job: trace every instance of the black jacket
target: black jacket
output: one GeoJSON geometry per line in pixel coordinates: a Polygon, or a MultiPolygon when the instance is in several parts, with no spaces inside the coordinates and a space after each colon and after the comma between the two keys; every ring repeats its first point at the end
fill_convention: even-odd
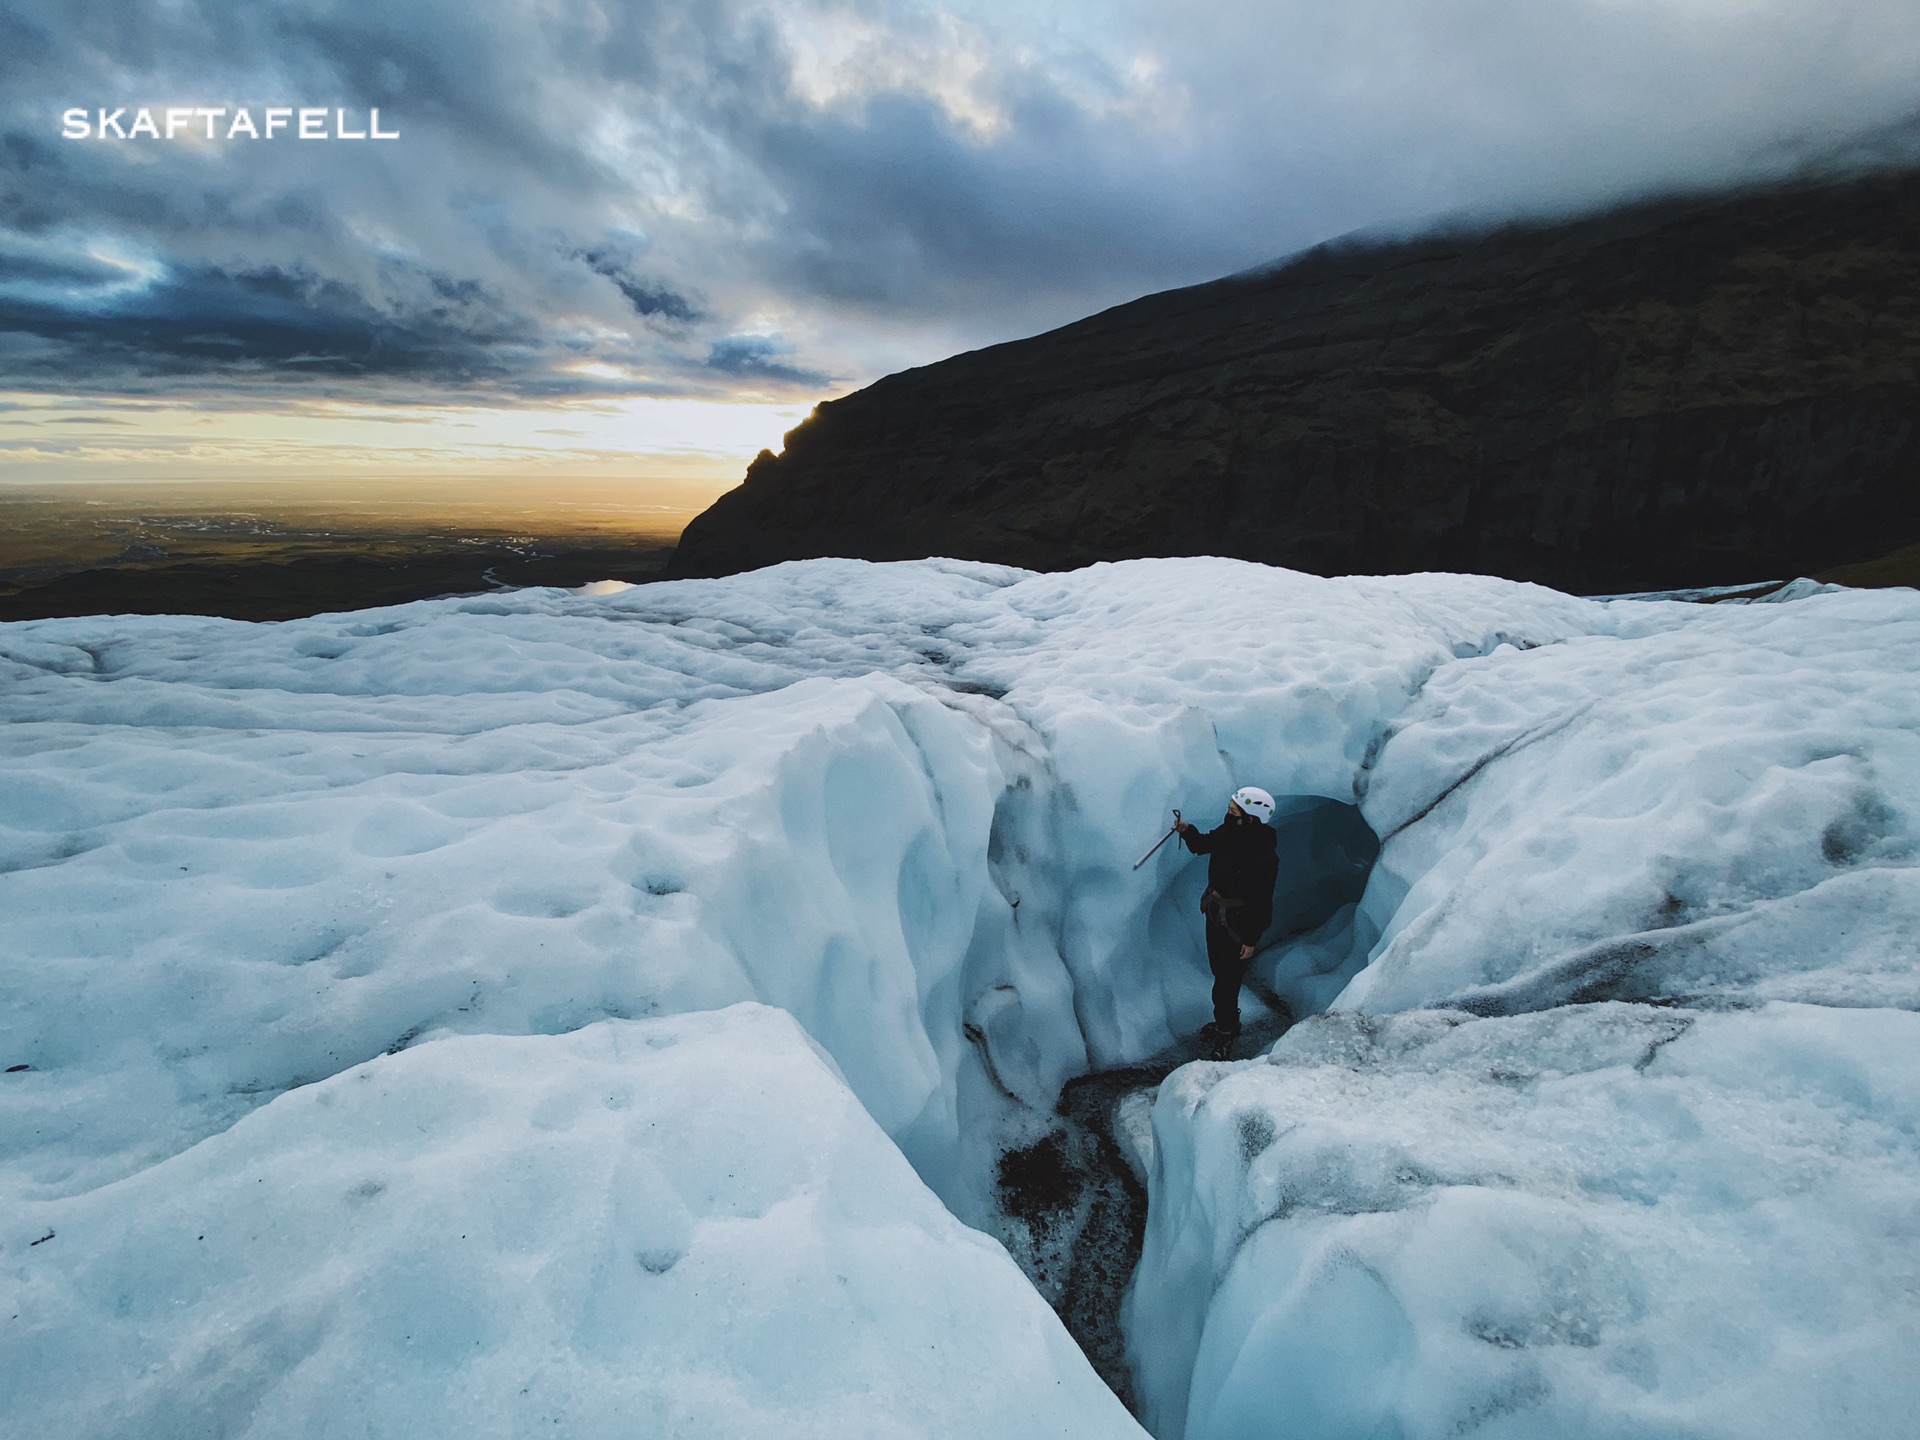
{"type": "Polygon", "coordinates": [[[1276,832],[1268,825],[1250,817],[1229,817],[1216,829],[1207,833],[1194,829],[1182,833],[1183,841],[1192,853],[1209,855],[1208,890],[1224,900],[1223,912],[1217,915],[1243,944],[1253,945],[1271,922],[1273,894],[1277,876],[1276,832]]]}

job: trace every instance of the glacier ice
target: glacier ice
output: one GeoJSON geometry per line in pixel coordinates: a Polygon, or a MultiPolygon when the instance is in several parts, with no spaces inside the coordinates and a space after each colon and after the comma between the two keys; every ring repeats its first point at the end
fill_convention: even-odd
{"type": "Polygon", "coordinates": [[[277,1098],[203,1144],[97,1191],[10,1209],[7,1224],[52,1236],[13,1264],[0,1378],[9,1433],[75,1437],[460,1435],[701,1436],[1112,1436],[1138,1432],[1004,1252],[942,1208],[788,1015],[745,1005],[649,1021],[604,1020],[561,1036],[466,1035],[376,1058],[277,1098]]]}
{"type": "Polygon", "coordinates": [[[1706,611],[1671,629],[1666,607],[1626,607],[1617,631],[1524,654],[1506,650],[1448,669],[1395,722],[1375,766],[1363,809],[1386,843],[1363,908],[1384,936],[1343,1005],[1382,1010],[1441,1003],[1491,1013],[1590,998],[1783,999],[1914,1008],[1920,996],[1910,937],[1920,916],[1912,851],[1920,760],[1920,643],[1911,591],[1817,594],[1794,603],[1706,611]]]}
{"type": "MultiPolygon", "coordinates": [[[[1139,1397],[1156,1434],[1868,1434],[1913,1398],[1888,1354],[1915,1335],[1910,1017],[1918,1007],[1912,821],[1920,791],[1920,597],[1805,587],[1764,606],[1582,600],[1494,579],[1443,575],[1328,580],[1221,560],[1166,560],[1046,576],[972,563],[801,562],[722,581],[488,595],[270,625],[121,616],[0,625],[0,1066],[31,1066],[0,1078],[0,1264],[51,1334],[86,1333],[108,1289],[137,1309],[188,1283],[108,1248],[63,1292],[33,1217],[65,1206],[110,1226],[121,1196],[218,1197],[250,1158],[297,1151],[318,1100],[362,1074],[435,1076],[391,1114],[476,1086],[505,1054],[564,1089],[585,1062],[569,1048],[758,1002],[787,1011],[954,1215],[991,1228],[993,1160],[1077,1073],[1151,1057],[1207,1015],[1196,868],[1172,847],[1133,872],[1174,806],[1209,819],[1236,783],[1281,795],[1294,886],[1253,972],[1259,994],[1308,1018],[1262,1061],[1181,1069],[1118,1127],[1154,1198],[1129,1314],[1139,1397]]],[[[586,1348],[625,1343],[557,1240],[542,1264],[493,1258],[464,1283],[537,1309],[586,1348]]],[[[341,1241],[315,1213],[288,1254],[235,1259],[231,1283],[330,1295],[341,1241]]],[[[436,1142],[473,1151],[475,1195],[514,1190],[495,1132],[520,1112],[479,1101],[436,1142]]],[[[611,1171],[561,1170],[578,1245],[603,1243],[611,1171]]],[[[169,1415],[181,1391],[130,1376],[91,1398],[130,1416],[169,1415]]],[[[1070,1391],[1094,1381],[1059,1333],[1034,1320],[1033,1362],[1070,1391]]],[[[1027,1324],[1021,1300],[966,1283],[955,1325],[1027,1324]]],[[[299,1360],[268,1346],[230,1379],[287,1398],[299,1360]]],[[[220,1363],[154,1321],[150,1365],[220,1363]]],[[[926,1229],[907,1187],[872,1199],[926,1229]]],[[[417,1228],[437,1201],[382,1197],[417,1228]]],[[[929,1230],[928,1275],[958,1234],[929,1230]]],[[[889,1311],[861,1319],[883,1354],[889,1311]]],[[[346,1328],[312,1342],[345,1356],[346,1328]]],[[[806,1244],[840,1224],[826,1205],[806,1244]]]]}
{"type": "Polygon", "coordinates": [[[1514,635],[1552,639],[1604,608],[1493,580],[1335,582],[1211,560],[1113,568],[1062,578],[945,561],[892,567],[828,561],[590,597],[535,590],[268,625],[148,616],[30,622],[1,629],[0,886],[9,932],[0,1045],[43,1077],[0,1109],[0,1172],[38,1196],[97,1185],[217,1132],[264,1099],[433,1034],[562,1032],[585,1023],[759,1000],[787,1008],[834,1057],[857,1094],[958,1211],[970,1217],[957,1098],[978,1091],[1045,1103],[1070,1074],[1154,1050],[1204,1014],[1189,869],[1169,850],[1136,876],[1128,868],[1174,806],[1217,806],[1231,774],[1262,774],[1278,792],[1349,799],[1375,714],[1398,709],[1440,663],[1514,635]]]}
{"type": "Polygon", "coordinates": [[[1623,604],[1606,630],[1531,650],[1502,646],[1439,671],[1383,731],[1361,807],[1384,844],[1353,918],[1366,962],[1326,1012],[1293,1029],[1257,1066],[1180,1071],[1154,1108],[1153,1217],[1128,1312],[1145,1418],[1158,1435],[1250,1435],[1283,1412],[1288,1435],[1875,1436],[1901,1432],[1920,1403],[1908,1356],[1920,1331],[1919,1113],[1920,905],[1912,828],[1920,799],[1920,609],[1912,593],[1839,594],[1803,586],[1791,603],[1689,613],[1623,604]]]}
{"type": "Polygon", "coordinates": [[[1489,1019],[1457,1011],[1329,1012],[1296,1026],[1261,1063],[1186,1067],[1164,1085],[1153,1113],[1157,1164],[1147,1249],[1130,1298],[1136,1370],[1155,1434],[1196,1436],[1886,1436],[1908,1432],[1920,1401],[1915,1367],[1920,1014],[1771,1002],[1753,1012],[1706,1012],[1607,1001],[1489,1019]]]}

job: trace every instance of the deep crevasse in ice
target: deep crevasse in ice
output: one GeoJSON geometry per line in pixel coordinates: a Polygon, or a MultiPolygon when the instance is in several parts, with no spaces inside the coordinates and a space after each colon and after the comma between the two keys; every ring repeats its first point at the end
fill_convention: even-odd
{"type": "Polygon", "coordinates": [[[1913,844],[1920,799],[1920,599],[1909,590],[1700,611],[1676,626],[1665,607],[1619,606],[1609,634],[1463,661],[1438,673],[1391,726],[1371,769],[1362,809],[1385,842],[1359,911],[1377,942],[1333,1012],[1303,1022],[1253,1065],[1188,1067],[1163,1086],[1155,1108],[1154,1209],[1128,1312],[1146,1422],[1161,1436],[1219,1437],[1282,1432],[1293,1436],[1881,1436],[1909,1431],[1920,1395],[1910,1358],[1920,1327],[1920,877],[1913,844]]]}
{"type": "MultiPolygon", "coordinates": [[[[1043,577],[978,565],[821,562],[591,597],[536,591],[260,627],[199,620],[74,620],[5,627],[5,1058],[35,1066],[0,1088],[9,1274],[81,1276],[33,1236],[133,1185],[161,1185],[255,1133],[295,1136],[317,1081],[430,1054],[458,1067],[465,1034],[543,1037],[753,1000],[786,1008],[830,1054],[858,1098],[962,1217],[979,1220],[1005,1091],[1042,1106],[1071,1073],[1147,1054],[1205,1017],[1193,867],[1172,850],[1131,871],[1175,804],[1208,821],[1233,783],[1361,802],[1387,844],[1362,905],[1264,965],[1293,1003],[1318,1007],[1369,952],[1380,956],[1341,1003],[1374,1011],[1467,1005],[1432,1031],[1356,1030],[1364,1057],[1331,1063],[1312,1038],[1351,1016],[1300,1027],[1271,1064],[1181,1071],[1155,1110],[1154,1228],[1135,1292],[1134,1336],[1148,1416],[1162,1435],[1259,1433],[1281,1406],[1296,1434],[1539,1432],[1716,1433],[1710,1375],[1739,1384],[1743,1348],[1672,1310],[1698,1282],[1648,1263],[1669,1214],[1736,1256],[1753,1215],[1814,1213],[1791,1163],[1751,1166],[1755,1198],[1687,1206],[1726,1155],[1669,1135],[1674,1182],[1615,1196],[1619,1123],[1559,1167],[1534,1161],[1565,1087],[1608,1085],[1579,1115],[1636,1113],[1631,1097],[1709,1039],[1767,1022],[1811,1056],[1848,1023],[1828,1010],[1714,1014],[1654,1052],[1518,1071],[1477,1100],[1482,1050],[1550,1045],[1504,1014],[1589,999],[1912,1006],[1907,840],[1914,777],[1913,597],[1832,594],[1769,608],[1592,603],[1471,576],[1328,581],[1221,561],[1159,561],[1043,577]],[[1481,1147],[1469,1160],[1419,1151],[1386,1189],[1321,1177],[1313,1135],[1294,1138],[1307,1076],[1327,1127],[1376,1147],[1441,1145],[1418,1106],[1455,1103],[1481,1147]],[[1411,1294],[1433,1237],[1459,1234],[1585,1319],[1543,1322],[1522,1293],[1411,1294]],[[1590,1233],[1603,1261],[1549,1285],[1498,1204],[1560,1202],[1537,1252],[1590,1233]]],[[[1912,1302],[1881,1265],[1845,1271],[1887,1318],[1880,1336],[1911,1334],[1912,1302]]],[[[530,1291],[571,1317],[562,1349],[606,1343],[607,1317],[558,1282],[530,1291]]],[[[1809,1348],[1786,1367],[1818,1395],[1847,1388],[1855,1371],[1809,1348]]],[[[1567,1027],[1653,1024],[1672,1006],[1554,1011],[1567,1027]]],[[[1784,1090],[1758,1110],[1840,1128],[1854,1122],[1784,1090]]],[[[1017,1303],[973,1279],[952,1327],[1017,1303]]],[[[1917,1171],[1896,1142],[1877,1179],[1896,1201],[1917,1171]]],[[[1831,1229],[1857,1248],[1894,1201],[1831,1229]]],[[[1734,1038],[1698,1061],[1710,1089],[1743,1042],[1734,1038]]],[[[1913,1237],[1888,1219],[1876,1233],[1908,1264],[1913,1237]]],[[[596,1176],[578,1192],[603,1206],[622,1187],[596,1176]]],[[[1858,1414],[1906,1396],[1883,1379],[1858,1414]]],[[[263,1395],[293,1382],[261,1358],[263,1395]]],[[[1051,1351],[1062,1385],[1092,1377],[1051,1351]]],[[[316,1139],[316,1174],[342,1162],[316,1139]]],[[[471,1144],[498,1129],[477,1107],[471,1144]]]]}
{"type": "Polygon", "coordinates": [[[1201,560],[1038,577],[979,565],[822,562],[589,598],[538,590],[272,625],[131,617],[18,624],[5,630],[6,822],[11,1048],[42,1074],[10,1096],[5,1166],[28,1194],[49,1196],[99,1183],[220,1129],[263,1099],[434,1033],[558,1033],[589,1022],[761,1000],[790,1010],[835,1058],[862,1101],[965,1211],[954,1169],[956,1076],[970,1061],[961,1015],[978,1019],[1002,1083],[1044,1104],[1066,1074],[1151,1050],[1202,1014],[1179,853],[1130,871],[1174,804],[1210,814],[1233,776],[1260,775],[1278,792],[1347,796],[1375,726],[1454,653],[1573,632],[1605,611],[1535,589],[1482,580],[1336,582],[1201,560]]]}

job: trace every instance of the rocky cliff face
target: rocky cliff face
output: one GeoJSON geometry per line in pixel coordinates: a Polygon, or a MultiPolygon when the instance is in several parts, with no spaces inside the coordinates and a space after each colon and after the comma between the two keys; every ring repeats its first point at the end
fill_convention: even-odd
{"type": "Polygon", "coordinates": [[[821,554],[887,559],[945,555],[1052,569],[1145,555],[1219,553],[1328,574],[1442,570],[1489,572],[1589,593],[1782,577],[1884,554],[1920,535],[1920,170],[1653,204],[1571,222],[1385,245],[1330,244],[1270,270],[1147,297],[1058,330],[894,375],[823,406],[686,530],[670,573],[711,576],[821,554]]]}

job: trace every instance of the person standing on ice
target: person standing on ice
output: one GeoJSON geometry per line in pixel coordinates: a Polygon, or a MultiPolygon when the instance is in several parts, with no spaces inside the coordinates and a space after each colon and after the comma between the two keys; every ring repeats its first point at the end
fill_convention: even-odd
{"type": "Polygon", "coordinates": [[[1239,993],[1256,943],[1270,922],[1278,864],[1275,832],[1269,827],[1275,806],[1271,794],[1250,785],[1233,793],[1222,825],[1207,833],[1180,819],[1174,825],[1190,852],[1209,855],[1208,886],[1200,905],[1206,917],[1205,938],[1213,985],[1214,1021],[1201,1030],[1214,1060],[1224,1060],[1240,1030],[1239,993]]]}

